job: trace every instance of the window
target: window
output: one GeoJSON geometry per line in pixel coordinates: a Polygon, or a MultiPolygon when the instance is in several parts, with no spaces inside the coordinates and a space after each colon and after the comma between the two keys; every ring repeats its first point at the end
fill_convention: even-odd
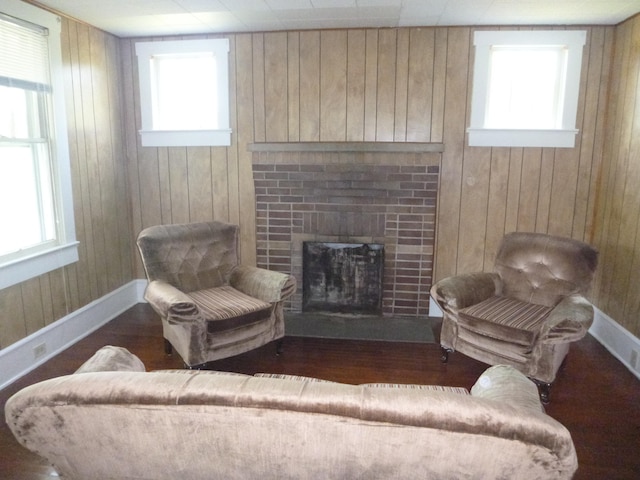
{"type": "Polygon", "coordinates": [[[140,132],[143,146],[160,146],[231,145],[231,131],[229,127],[229,100],[228,61],[229,43],[227,39],[211,39],[207,40],[196,40],[145,42],[135,43],[138,59],[142,128],[140,132]]]}
{"type": "Polygon", "coordinates": [[[479,31],[474,34],[475,56],[471,124],[468,130],[470,146],[553,147],[573,147],[575,143],[577,109],[583,48],[586,38],[586,31],[479,31]]]}
{"type": "Polygon", "coordinates": [[[55,15],[19,1],[9,0],[0,7],[0,220],[3,232],[0,236],[0,289],[78,261],[71,191],[71,180],[66,130],[67,126],[64,106],[60,41],[60,20],[55,15]]]}

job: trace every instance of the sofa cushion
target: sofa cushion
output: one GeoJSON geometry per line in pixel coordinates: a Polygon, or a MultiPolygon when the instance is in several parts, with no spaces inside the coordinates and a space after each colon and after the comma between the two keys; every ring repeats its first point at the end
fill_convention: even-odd
{"type": "Polygon", "coordinates": [[[459,322],[461,327],[481,335],[525,346],[533,344],[544,321],[552,309],[545,306],[528,303],[506,296],[493,296],[484,301],[463,309],[459,311],[459,322]]]}
{"type": "Polygon", "coordinates": [[[112,346],[108,345],[101,348],[96,352],[76,370],[75,374],[83,373],[113,371],[122,371],[145,372],[146,369],[143,363],[138,357],[122,347],[112,346]]]}
{"type": "Polygon", "coordinates": [[[503,402],[510,405],[518,405],[536,412],[544,411],[536,385],[523,374],[511,366],[505,365],[497,365],[489,368],[480,376],[472,388],[471,393],[474,397],[478,397],[503,402]]]}

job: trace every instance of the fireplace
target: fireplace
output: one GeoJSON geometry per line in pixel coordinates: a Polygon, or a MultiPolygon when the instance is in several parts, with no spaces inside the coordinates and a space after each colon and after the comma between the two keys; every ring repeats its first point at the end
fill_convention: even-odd
{"type": "Polygon", "coordinates": [[[382,307],[384,248],[382,244],[350,244],[327,242],[303,242],[303,311],[378,314],[382,314],[382,307]]]}
{"type": "Polygon", "coordinates": [[[253,151],[253,170],[256,198],[257,263],[260,267],[292,273],[300,287],[285,308],[293,312],[301,312],[309,307],[304,300],[303,257],[305,242],[330,242],[343,244],[384,245],[381,303],[379,309],[383,316],[427,316],[429,307],[429,291],[432,281],[437,191],[439,179],[440,152],[379,152],[253,151]]]}

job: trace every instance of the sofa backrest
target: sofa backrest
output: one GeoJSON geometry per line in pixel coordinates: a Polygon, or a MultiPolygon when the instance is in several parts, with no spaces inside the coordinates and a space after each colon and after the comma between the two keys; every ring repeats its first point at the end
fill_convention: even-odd
{"type": "Polygon", "coordinates": [[[148,280],[163,280],[186,293],[198,290],[228,285],[231,274],[238,263],[237,245],[238,241],[238,226],[219,222],[203,222],[201,223],[162,225],[154,226],[144,229],[138,236],[137,243],[148,280]]]}
{"type": "MultiPolygon", "coordinates": [[[[184,370],[163,372],[90,372],[52,379],[23,389],[6,402],[7,423],[21,443],[49,460],[64,478],[208,479],[355,478],[509,478],[518,471],[518,478],[570,478],[577,465],[571,434],[559,423],[542,412],[538,403],[530,406],[451,392],[403,386],[350,385],[306,379],[259,377],[213,372],[184,370]]],[[[483,395],[492,388],[491,380],[484,379],[483,395]]]]}
{"type": "Polygon", "coordinates": [[[514,232],[505,235],[497,254],[495,262],[495,269],[502,279],[503,287],[503,294],[522,301],[552,307],[565,297],[574,294],[588,294],[597,264],[598,253],[594,248],[583,242],[574,239],[529,232],[514,232]]]}

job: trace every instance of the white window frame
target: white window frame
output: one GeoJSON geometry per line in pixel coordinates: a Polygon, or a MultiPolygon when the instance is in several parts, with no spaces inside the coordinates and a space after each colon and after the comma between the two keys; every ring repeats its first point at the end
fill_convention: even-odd
{"type": "Polygon", "coordinates": [[[475,54],[471,118],[468,130],[469,146],[539,147],[573,148],[578,131],[575,127],[579,94],[583,47],[586,42],[586,30],[537,31],[475,31],[474,36],[475,54]],[[563,101],[561,123],[558,127],[546,129],[508,129],[486,128],[485,121],[490,72],[490,56],[491,48],[498,45],[503,46],[529,45],[552,46],[563,46],[567,51],[567,60],[563,91],[563,101]]]}
{"type": "Polygon", "coordinates": [[[141,142],[143,146],[231,146],[231,134],[229,114],[229,88],[228,65],[229,39],[204,39],[202,40],[188,40],[145,42],[137,42],[135,46],[138,59],[138,67],[141,115],[141,142]],[[153,126],[152,74],[151,68],[153,56],[165,54],[190,54],[202,52],[212,53],[216,56],[217,64],[217,98],[218,102],[217,121],[218,128],[214,130],[193,130],[189,129],[173,130],[160,130],[153,126]]]}
{"type": "Polygon", "coordinates": [[[71,174],[67,132],[67,124],[64,95],[63,67],[61,49],[61,19],[56,15],[18,0],[5,0],[0,8],[3,14],[49,29],[49,49],[50,77],[52,90],[51,99],[52,117],[49,122],[51,132],[50,151],[52,167],[52,180],[56,198],[56,220],[58,224],[56,241],[43,249],[29,250],[9,256],[10,260],[0,260],[0,289],[6,288],[78,261],[78,243],[76,239],[73,204],[71,174]]]}

